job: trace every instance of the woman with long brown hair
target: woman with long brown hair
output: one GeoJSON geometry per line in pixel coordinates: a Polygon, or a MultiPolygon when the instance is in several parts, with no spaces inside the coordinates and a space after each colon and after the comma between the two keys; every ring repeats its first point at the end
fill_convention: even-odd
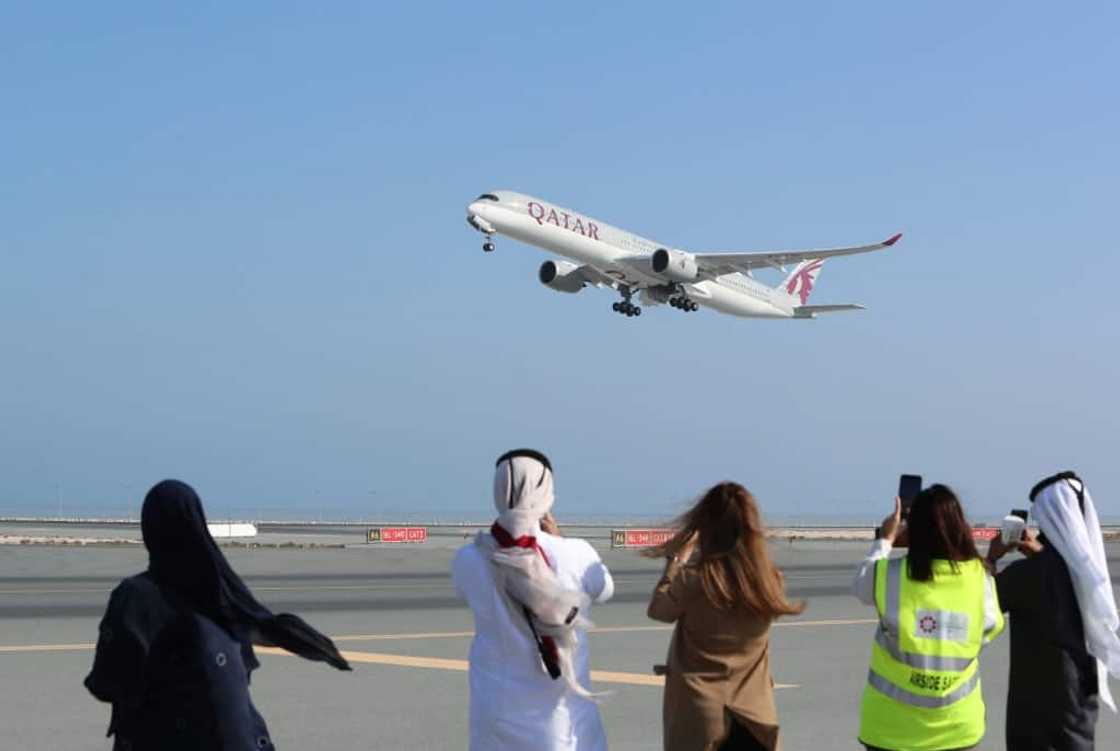
{"type": "Polygon", "coordinates": [[[647,613],[651,619],[676,624],[669,649],[663,705],[663,739],[665,751],[767,750],[779,748],[779,728],[769,665],[769,628],[778,616],[801,614],[805,604],[787,601],[781,573],[771,561],[757,504],[749,490],[734,482],[723,482],[710,489],[676,524],[677,531],[670,540],[645,552],[648,557],[666,557],[666,569],[652,596],[647,613]]]}

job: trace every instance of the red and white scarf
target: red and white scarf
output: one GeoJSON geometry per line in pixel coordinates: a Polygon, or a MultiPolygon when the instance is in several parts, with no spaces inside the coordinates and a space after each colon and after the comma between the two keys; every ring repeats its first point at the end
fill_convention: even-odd
{"type": "Polygon", "coordinates": [[[526,613],[526,626],[540,642],[543,657],[558,667],[569,691],[585,698],[594,699],[595,695],[579,684],[572,661],[572,655],[578,643],[578,629],[585,629],[591,625],[584,614],[590,604],[590,598],[585,592],[566,588],[557,576],[546,553],[537,540],[540,519],[551,507],[553,500],[552,472],[542,463],[532,457],[516,456],[501,462],[496,469],[495,504],[500,516],[489,532],[481,532],[475,541],[491,561],[499,589],[510,599],[514,611],[526,613]]]}

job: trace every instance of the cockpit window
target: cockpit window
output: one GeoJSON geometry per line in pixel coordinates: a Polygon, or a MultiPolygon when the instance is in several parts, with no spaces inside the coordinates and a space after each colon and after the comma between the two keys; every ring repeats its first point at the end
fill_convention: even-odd
{"type": "Polygon", "coordinates": [[[495,194],[486,193],[479,196],[477,200],[485,200],[497,202],[500,202],[500,200],[495,194]]]}

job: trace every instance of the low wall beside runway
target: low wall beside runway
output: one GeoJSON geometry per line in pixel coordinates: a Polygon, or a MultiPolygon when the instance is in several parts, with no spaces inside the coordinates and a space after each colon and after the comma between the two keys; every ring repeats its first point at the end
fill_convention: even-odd
{"type": "Polygon", "coordinates": [[[209,523],[207,526],[211,536],[217,539],[245,538],[256,537],[258,533],[258,529],[254,524],[248,523],[209,523]]]}
{"type": "MultiPolygon", "coordinates": [[[[374,547],[406,545],[445,547],[460,545],[490,527],[490,522],[469,523],[349,522],[264,521],[260,522],[220,522],[211,524],[211,533],[225,546],[321,548],[374,547]]],[[[141,543],[141,532],[138,520],[0,519],[0,545],[129,545],[141,543]]],[[[647,525],[565,523],[561,520],[562,536],[586,539],[597,547],[636,550],[661,544],[671,533],[667,526],[647,525]]],[[[781,525],[767,528],[767,537],[776,543],[815,542],[846,543],[870,542],[874,536],[874,525],[820,526],[781,525]]],[[[974,527],[974,536],[979,541],[991,540],[998,532],[996,525],[982,524],[974,527]]],[[[1120,526],[1107,526],[1102,529],[1106,541],[1120,540],[1120,526]]]]}

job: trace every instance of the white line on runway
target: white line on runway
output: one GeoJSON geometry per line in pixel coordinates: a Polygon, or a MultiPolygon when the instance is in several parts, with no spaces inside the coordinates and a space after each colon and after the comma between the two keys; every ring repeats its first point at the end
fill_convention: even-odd
{"type": "MultiPolygon", "coordinates": [[[[331,637],[334,641],[343,642],[378,641],[403,641],[421,639],[464,638],[473,637],[474,631],[461,631],[341,635],[331,637]]],[[[90,643],[70,644],[18,645],[0,645],[0,653],[21,653],[92,650],[96,645],[90,643]]],[[[774,627],[816,627],[866,625],[877,623],[877,619],[836,619],[832,620],[796,620],[775,622],[774,627]]],[[[589,629],[589,633],[619,633],[662,632],[671,630],[673,626],[661,625],[645,625],[641,626],[615,626],[593,627],[589,629]]]]}
{"type": "MultiPolygon", "coordinates": [[[[424,657],[383,653],[343,651],[342,655],[350,662],[466,672],[469,668],[469,661],[457,659],[424,657]]],[[[591,670],[591,678],[594,682],[647,686],[664,686],[664,677],[658,675],[612,671],[603,671],[591,670]]],[[[257,653],[281,656],[294,656],[284,650],[276,648],[258,648],[257,653]]],[[[788,684],[774,683],[774,689],[798,688],[797,684],[788,684]]]]}
{"type": "MultiPolygon", "coordinates": [[[[450,583],[442,584],[402,584],[352,585],[323,585],[290,587],[276,586],[254,586],[252,591],[261,592],[310,592],[328,590],[376,591],[451,589],[450,583]]],[[[0,590],[0,595],[13,595],[17,594],[30,595],[63,594],[110,593],[112,589],[104,588],[81,588],[79,589],[56,589],[42,590],[20,589],[0,590]]]]}
{"type": "MultiPolygon", "coordinates": [[[[413,634],[402,633],[343,635],[331,637],[336,641],[390,641],[415,639],[468,638],[474,635],[474,631],[450,631],[446,632],[425,632],[413,634]]],[[[772,627],[811,627],[865,625],[878,623],[878,619],[834,619],[832,620],[802,620],[780,621],[774,623],[772,627]]],[[[641,626],[613,626],[593,627],[588,629],[588,633],[626,633],[671,631],[673,626],[666,625],[643,625],[641,626]]]]}

